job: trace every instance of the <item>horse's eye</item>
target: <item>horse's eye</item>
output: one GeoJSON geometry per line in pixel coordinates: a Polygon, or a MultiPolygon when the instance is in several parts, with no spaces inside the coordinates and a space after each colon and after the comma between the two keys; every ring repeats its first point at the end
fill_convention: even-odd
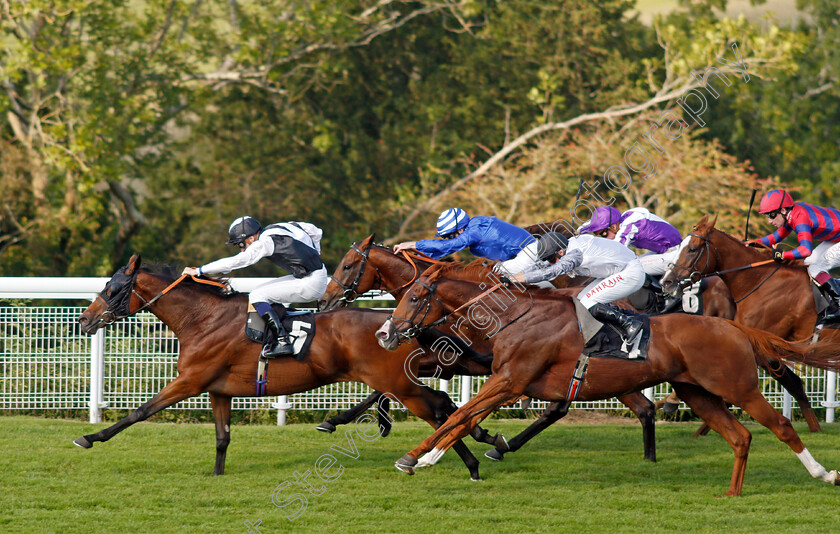
{"type": "Polygon", "coordinates": [[[345,270],[349,270],[351,266],[350,265],[346,265],[342,268],[345,270]]]}
{"type": "Polygon", "coordinates": [[[418,302],[419,300],[420,299],[416,296],[412,296],[410,299],[411,302],[418,302]]]}
{"type": "Polygon", "coordinates": [[[694,253],[697,252],[697,248],[691,248],[690,246],[689,251],[690,253],[694,253]]]}

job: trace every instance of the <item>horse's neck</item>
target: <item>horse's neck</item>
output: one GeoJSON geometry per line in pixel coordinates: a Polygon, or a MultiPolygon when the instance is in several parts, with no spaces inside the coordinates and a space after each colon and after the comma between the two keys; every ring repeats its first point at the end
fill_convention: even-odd
{"type": "MultiPolygon", "coordinates": [[[[214,323],[223,319],[218,303],[207,301],[215,300],[212,296],[201,291],[196,288],[176,286],[152,304],[148,309],[152,313],[172,330],[175,335],[180,339],[185,329],[197,324],[205,324],[211,328],[215,328],[214,323]]],[[[168,284],[155,277],[148,276],[149,282],[144,284],[142,290],[138,289],[143,298],[149,301],[158,295],[168,284]]]]}
{"type": "MultiPolygon", "coordinates": [[[[392,251],[385,249],[381,249],[381,257],[377,257],[375,264],[379,270],[382,286],[378,289],[391,291],[395,299],[399,301],[407,290],[411,282],[420,276],[431,264],[421,260],[413,259],[413,264],[402,255],[393,253],[392,251]]],[[[370,261],[374,261],[372,256],[370,261]]]]}
{"type": "MultiPolygon", "coordinates": [[[[804,281],[804,269],[799,269],[790,266],[780,265],[774,262],[755,267],[742,269],[720,275],[728,287],[733,298],[737,302],[752,293],[759,295],[766,291],[779,293],[778,283],[789,284],[790,277],[779,277],[771,274],[777,269],[786,271],[790,275],[801,274],[804,281]],[[794,273],[801,270],[803,273],[794,273]]],[[[735,241],[722,232],[717,231],[709,238],[718,252],[718,271],[723,271],[745,267],[753,263],[765,261],[769,258],[735,241]]],[[[797,283],[797,287],[786,287],[785,291],[789,293],[792,291],[796,292],[800,290],[797,283]]]]}

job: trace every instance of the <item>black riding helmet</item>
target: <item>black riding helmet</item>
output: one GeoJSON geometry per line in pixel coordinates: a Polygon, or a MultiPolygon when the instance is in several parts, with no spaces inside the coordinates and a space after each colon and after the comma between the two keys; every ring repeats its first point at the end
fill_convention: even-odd
{"type": "Polygon", "coordinates": [[[262,227],[260,223],[255,219],[249,216],[245,216],[238,218],[232,222],[229,228],[229,239],[225,244],[235,245],[243,242],[249,237],[261,231],[262,227]]]}
{"type": "Polygon", "coordinates": [[[568,239],[560,233],[556,232],[548,232],[539,237],[538,242],[538,256],[539,260],[547,260],[551,258],[561,250],[565,250],[568,245],[568,239]]]}

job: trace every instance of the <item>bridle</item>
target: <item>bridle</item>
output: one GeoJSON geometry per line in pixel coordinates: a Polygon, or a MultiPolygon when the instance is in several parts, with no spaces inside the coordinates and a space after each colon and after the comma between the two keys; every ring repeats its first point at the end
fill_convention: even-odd
{"type": "MultiPolygon", "coordinates": [[[[369,258],[369,254],[373,243],[370,243],[367,248],[363,251],[358,248],[354,242],[351,246],[351,250],[357,252],[362,258],[359,270],[353,282],[346,286],[337,278],[333,275],[329,277],[338,284],[344,291],[341,299],[349,303],[355,301],[359,296],[358,288],[365,271],[369,258]]],[[[376,272],[376,279],[381,289],[382,281],[381,273],[376,265],[372,264],[376,272]]]]}
{"type": "MultiPolygon", "coordinates": [[[[484,297],[504,286],[504,283],[497,283],[452,311],[447,313],[447,306],[436,296],[437,282],[430,286],[418,279],[415,283],[425,288],[428,292],[422,305],[418,307],[410,318],[403,318],[392,315],[387,320],[397,320],[408,324],[410,326],[404,331],[395,331],[395,334],[400,342],[416,336],[425,331],[448,321],[449,317],[480,300],[484,297]],[[426,325],[422,324],[431,310],[432,297],[439,303],[443,311],[443,315],[438,319],[426,325]],[[426,308],[422,311],[423,315],[418,323],[413,322],[415,318],[420,314],[423,304],[426,308]]],[[[532,309],[534,301],[533,296],[529,290],[530,304],[528,309],[511,321],[497,330],[493,335],[497,334],[525,315],[532,309]]]]}
{"type": "MultiPolygon", "coordinates": [[[[674,263],[671,266],[672,269],[679,268],[687,272],[689,276],[678,281],[678,288],[684,289],[705,278],[738,271],[749,269],[774,262],[774,260],[765,260],[730,269],[714,271],[705,274],[695,268],[702,255],[698,254],[691,266],[687,267],[674,263]]],[[[703,248],[706,252],[706,263],[702,271],[704,271],[708,268],[711,256],[710,248],[714,251],[717,261],[716,265],[720,264],[721,257],[719,251],[711,242],[707,236],[703,236],[691,233],[689,236],[698,238],[704,241],[703,248]]],[[[781,268],[782,264],[777,264],[775,268],[760,282],[744,296],[734,301],[736,304],[741,302],[755,292],[777,272],[781,268]]]]}
{"type": "MultiPolygon", "coordinates": [[[[183,274],[172,283],[151,299],[147,300],[137,292],[135,285],[140,269],[136,267],[126,287],[129,289],[121,288],[115,296],[108,296],[104,295],[107,288],[98,294],[95,300],[101,303],[105,309],[95,326],[103,324],[107,326],[145,310],[149,308],[158,300],[184,280],[188,276],[183,274]],[[143,304],[132,312],[130,308],[130,301],[131,295],[135,295],[143,304]]],[[[221,288],[224,294],[230,294],[233,290],[227,281],[221,282],[198,278],[194,276],[189,277],[197,283],[216,286],[221,288]]],[[[123,267],[116,274],[123,273],[127,267],[123,267]]]]}
{"type": "MultiPolygon", "coordinates": [[[[348,303],[355,301],[360,295],[358,290],[361,281],[364,275],[366,266],[369,261],[369,255],[374,243],[370,243],[364,251],[360,250],[355,243],[351,246],[351,250],[359,254],[362,257],[359,269],[355,278],[349,285],[344,285],[335,275],[329,276],[343,291],[342,300],[348,303]]],[[[421,259],[434,262],[431,258],[422,258],[403,251],[401,253],[414,269],[414,274],[408,282],[394,289],[385,289],[382,287],[383,281],[380,269],[375,264],[371,262],[371,266],[376,270],[376,276],[374,284],[377,288],[386,293],[393,294],[409,286],[416,281],[420,274],[420,271],[414,259],[421,259]]]]}
{"type": "Polygon", "coordinates": [[[688,273],[688,277],[679,280],[678,285],[682,290],[694,284],[704,278],[715,275],[716,273],[702,274],[709,267],[711,260],[711,253],[710,249],[714,251],[718,265],[720,261],[720,254],[718,250],[711,242],[707,236],[690,233],[689,237],[697,237],[703,241],[702,250],[705,251],[705,264],[702,269],[696,269],[697,265],[703,254],[698,254],[690,266],[684,266],[675,262],[671,264],[671,269],[678,268],[688,273]]]}

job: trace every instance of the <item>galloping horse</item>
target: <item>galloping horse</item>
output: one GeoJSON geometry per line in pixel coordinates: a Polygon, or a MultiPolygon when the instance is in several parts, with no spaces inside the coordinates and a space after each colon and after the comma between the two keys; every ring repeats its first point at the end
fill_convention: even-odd
{"type": "MultiPolygon", "coordinates": [[[[576,363],[584,345],[571,292],[567,290],[522,290],[523,298],[499,303],[497,298],[487,298],[487,270],[478,264],[463,268],[448,266],[431,268],[414,283],[389,319],[377,333],[383,346],[394,348],[401,341],[450,317],[457,319],[471,313],[467,305],[480,299],[483,307],[495,314],[503,326],[487,334],[494,353],[493,373],[475,397],[459,409],[427,439],[397,462],[397,467],[412,474],[416,467],[432,465],[462,436],[497,407],[522,395],[565,403],[576,363]]],[[[813,477],[835,485],[840,483],[837,471],[829,472],[811,456],[789,422],[766,401],[759,391],[756,361],[773,354],[801,362],[805,357],[831,360],[827,350],[788,343],[778,337],[720,318],[674,314],[651,318],[651,339],[647,358],[641,361],[593,358],[580,385],[578,400],[604,399],[668,381],[687,404],[729,443],[734,452],[735,460],[728,495],[741,495],[751,435],[728,411],[724,402],[736,404],[769,429],[794,451],[813,477]]],[[[830,364],[840,369],[840,362],[830,364]]]]}
{"type": "MultiPolygon", "coordinates": [[[[374,244],[374,234],[358,243],[354,243],[339,264],[325,293],[319,303],[320,309],[330,309],[348,304],[362,294],[375,289],[385,290],[393,295],[398,302],[414,281],[431,266],[442,262],[406,254],[395,254],[392,249],[374,244]]],[[[484,455],[496,461],[502,460],[506,452],[514,452],[539,433],[566,415],[568,406],[556,403],[550,405],[530,426],[509,441],[499,438],[490,438],[485,430],[474,436],[479,441],[493,444],[495,448],[484,455]]],[[[486,365],[464,356],[455,359],[448,365],[443,365],[433,351],[428,351],[426,357],[419,359],[421,377],[437,377],[449,380],[455,375],[483,376],[490,374],[491,358],[486,358],[486,365]]],[[[641,392],[618,396],[618,400],[636,414],[642,426],[643,434],[644,458],[655,462],[655,407],[641,392]]],[[[322,423],[318,429],[332,432],[336,425],[347,423],[378,400],[377,391],[359,405],[322,423]]],[[[480,340],[474,340],[473,352],[490,352],[489,346],[480,340]]],[[[424,340],[418,339],[423,346],[424,340]]]]}
{"type": "MultiPolygon", "coordinates": [[[[767,331],[787,340],[802,340],[813,333],[817,317],[817,311],[807,270],[802,264],[792,261],[777,263],[772,261],[767,251],[747,247],[737,238],[715,228],[715,221],[704,215],[692,231],[692,238],[669,273],[663,277],[662,288],[674,295],[679,294],[683,287],[702,277],[717,274],[724,280],[737,303],[737,311],[734,320],[745,325],[767,331]]],[[[785,386],[797,400],[811,430],[819,430],[819,424],[799,380],[799,390],[785,386]]],[[[836,329],[824,329],[820,339],[840,344],[840,332],[836,329]]],[[[775,369],[770,369],[771,376],[775,376],[775,369]]]]}
{"type": "MultiPolygon", "coordinates": [[[[100,296],[77,318],[82,330],[88,334],[147,308],[172,330],[179,340],[178,375],[157,394],[122,420],[99,432],[78,438],[73,443],[84,448],[90,448],[94,442],[108,440],[126,428],[181,400],[209,392],[216,427],[216,459],[213,475],[224,474],[226,452],[230,439],[231,397],[256,397],[256,369],[261,346],[247,339],[243,332],[247,298],[245,294],[226,295],[199,279],[179,278],[172,270],[155,272],[141,267],[140,256],[135,256],[109,280],[100,296]]],[[[417,373],[416,363],[408,360],[412,351],[409,346],[395,354],[372,343],[376,329],[388,315],[385,311],[348,309],[315,314],[316,333],[308,355],[301,361],[288,357],[273,359],[268,367],[266,395],[285,395],[309,390],[328,384],[345,381],[358,381],[390,394],[414,414],[436,427],[456,408],[448,396],[412,382],[406,370],[417,373]]],[[[455,448],[468,467],[472,479],[479,480],[478,461],[461,442],[455,448]]]]}

